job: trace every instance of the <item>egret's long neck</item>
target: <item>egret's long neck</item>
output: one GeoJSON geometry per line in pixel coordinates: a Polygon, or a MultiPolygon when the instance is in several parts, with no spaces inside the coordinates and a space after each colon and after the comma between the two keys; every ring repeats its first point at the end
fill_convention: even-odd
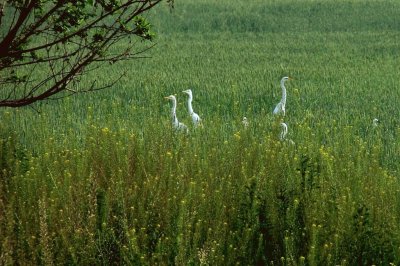
{"type": "Polygon", "coordinates": [[[192,103],[192,99],[193,99],[192,95],[189,94],[188,103],[188,110],[191,115],[194,111],[193,110],[192,103]]]}
{"type": "Polygon", "coordinates": [[[284,140],[287,134],[287,126],[283,125],[282,126],[282,132],[281,130],[280,140],[284,140]]]}
{"type": "Polygon", "coordinates": [[[174,121],[176,118],[176,110],[177,104],[176,100],[172,100],[172,107],[171,112],[172,120],[174,121]]]}
{"type": "Polygon", "coordinates": [[[286,103],[286,89],[284,84],[285,82],[283,79],[281,82],[282,93],[282,97],[281,102],[284,106],[286,103]]]}
{"type": "Polygon", "coordinates": [[[177,125],[179,123],[177,117],[176,118],[176,113],[173,113],[172,116],[172,123],[173,125],[177,125]]]}
{"type": "Polygon", "coordinates": [[[172,100],[173,106],[172,104],[171,114],[172,122],[174,125],[178,124],[178,120],[176,116],[176,110],[177,104],[176,100],[172,100]]]}
{"type": "Polygon", "coordinates": [[[176,100],[172,100],[172,104],[173,103],[171,111],[173,115],[176,114],[176,110],[177,104],[176,100]]]}

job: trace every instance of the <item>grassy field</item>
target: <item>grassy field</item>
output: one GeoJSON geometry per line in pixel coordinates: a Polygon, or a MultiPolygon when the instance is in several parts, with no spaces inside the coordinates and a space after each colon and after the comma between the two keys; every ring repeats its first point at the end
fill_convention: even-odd
{"type": "Polygon", "coordinates": [[[163,5],[148,15],[158,33],[157,44],[148,54],[151,58],[116,64],[105,68],[84,79],[79,86],[87,86],[93,77],[105,82],[112,75],[127,71],[127,75],[110,90],[37,104],[30,108],[0,110],[0,265],[27,264],[107,265],[111,264],[158,265],[400,265],[400,97],[399,84],[400,1],[336,1],[294,0],[244,1],[178,0],[172,13],[163,5]],[[280,122],[271,112],[281,98],[280,79],[287,74],[295,78],[286,83],[288,94],[285,121],[289,128],[288,136],[295,144],[279,140],[280,122]],[[170,104],[164,97],[175,93],[178,100],[177,117],[191,129],[189,135],[173,132],[170,123],[170,104]],[[194,129],[186,108],[186,96],[182,91],[190,88],[194,94],[193,108],[203,120],[203,127],[194,129]],[[244,115],[249,119],[249,127],[244,128],[241,122],[244,115]],[[373,118],[379,118],[379,127],[372,127],[373,118]]]}

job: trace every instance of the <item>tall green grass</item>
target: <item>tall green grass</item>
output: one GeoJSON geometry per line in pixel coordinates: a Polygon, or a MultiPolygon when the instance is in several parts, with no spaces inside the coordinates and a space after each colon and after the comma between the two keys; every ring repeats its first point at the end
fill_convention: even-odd
{"type": "Polygon", "coordinates": [[[165,6],[154,10],[149,15],[159,33],[156,47],[149,52],[152,58],[116,64],[84,78],[78,86],[87,86],[94,77],[105,83],[110,76],[127,71],[127,75],[110,90],[38,104],[31,108],[1,110],[0,173],[0,264],[71,264],[80,265],[107,264],[250,265],[254,264],[305,265],[386,265],[400,263],[399,198],[399,173],[400,137],[397,81],[398,59],[397,54],[399,5],[396,1],[231,1],[193,1],[178,2],[172,14],[165,6]],[[289,127],[289,136],[296,144],[279,141],[280,120],[272,116],[272,110],[280,98],[279,80],[286,75],[294,76],[294,80],[287,83],[288,97],[285,121],[289,127]],[[190,134],[177,134],[170,128],[170,105],[163,97],[176,93],[178,101],[177,117],[190,127],[190,134]],[[194,94],[194,110],[203,118],[203,127],[194,129],[186,109],[186,95],[180,91],[191,87],[194,94]],[[241,122],[243,115],[249,119],[249,128],[244,128],[241,122]],[[381,121],[378,127],[371,126],[374,117],[381,121]]]}

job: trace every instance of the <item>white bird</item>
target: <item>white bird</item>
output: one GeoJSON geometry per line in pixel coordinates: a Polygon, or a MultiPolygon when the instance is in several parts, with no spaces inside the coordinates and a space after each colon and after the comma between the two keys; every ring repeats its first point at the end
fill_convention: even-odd
{"type": "Polygon", "coordinates": [[[192,103],[193,97],[192,91],[189,89],[182,92],[188,94],[188,110],[193,122],[194,126],[198,126],[201,122],[201,120],[198,114],[193,111],[192,103]]]}
{"type": "Polygon", "coordinates": [[[188,130],[188,129],[186,125],[178,121],[176,114],[177,101],[175,96],[173,95],[171,95],[163,98],[168,99],[172,101],[172,107],[171,112],[172,124],[173,128],[180,131],[185,131],[187,134],[188,130]]]}
{"type": "Polygon", "coordinates": [[[243,117],[242,123],[245,128],[246,128],[250,125],[249,124],[247,117],[243,117]]]}
{"type": "Polygon", "coordinates": [[[275,114],[276,115],[282,113],[284,117],[285,116],[285,112],[286,98],[286,88],[284,84],[287,80],[291,80],[293,78],[289,77],[283,77],[281,80],[280,84],[282,89],[282,96],[281,100],[276,106],[273,112],[273,114],[275,114]]]}
{"type": "Polygon", "coordinates": [[[285,140],[288,130],[288,127],[286,123],[283,122],[280,124],[282,128],[282,130],[280,134],[280,139],[281,141],[285,140]]]}
{"type": "Polygon", "coordinates": [[[379,121],[377,118],[374,118],[373,121],[373,127],[378,127],[379,123],[378,125],[379,121]]]}
{"type": "Polygon", "coordinates": [[[280,134],[280,140],[283,141],[287,141],[291,144],[294,145],[295,143],[294,141],[290,139],[286,139],[286,136],[288,132],[288,127],[286,123],[282,122],[281,124],[282,130],[280,134]]]}

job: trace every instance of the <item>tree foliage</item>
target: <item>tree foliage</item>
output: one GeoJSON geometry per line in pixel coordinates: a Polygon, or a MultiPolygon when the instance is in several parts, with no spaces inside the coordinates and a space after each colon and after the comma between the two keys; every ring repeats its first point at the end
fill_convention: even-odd
{"type": "MultiPolygon", "coordinates": [[[[143,52],[150,48],[151,44],[143,46],[140,42],[153,40],[154,34],[151,30],[151,25],[142,15],[147,11],[162,2],[163,0],[7,0],[0,4],[0,106],[18,107],[27,105],[42,100],[63,97],[76,93],[92,91],[111,86],[112,82],[100,85],[94,80],[89,88],[80,89],[74,85],[82,75],[99,67],[103,61],[111,63],[118,61],[141,57],[143,52]],[[121,49],[109,49],[122,40],[127,44],[121,49]]],[[[165,0],[172,7],[172,0],[165,0]]],[[[114,82],[119,78],[115,77],[114,82]]]]}

